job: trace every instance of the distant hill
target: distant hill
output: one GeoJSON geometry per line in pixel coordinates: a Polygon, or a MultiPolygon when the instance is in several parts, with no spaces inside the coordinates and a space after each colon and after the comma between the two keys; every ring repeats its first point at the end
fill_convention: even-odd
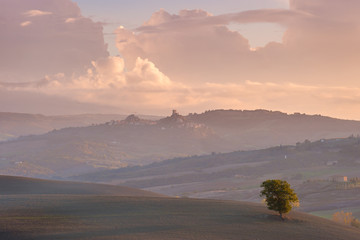
{"type": "Polygon", "coordinates": [[[172,239],[178,240],[182,239],[233,240],[243,239],[282,240],[316,240],[320,239],[333,240],[359,240],[360,230],[343,225],[324,219],[297,212],[289,213],[289,219],[283,222],[274,213],[269,211],[262,205],[238,202],[207,200],[135,197],[102,196],[32,195],[2,195],[0,209],[1,214],[0,223],[0,239],[14,240],[37,239],[63,239],[70,240],[91,239],[95,240],[106,239],[122,239],[126,240],[139,239],[153,240],[172,239]]]}
{"type": "Polygon", "coordinates": [[[140,166],[176,157],[184,157],[214,153],[259,149],[271,146],[293,144],[309,139],[309,140],[333,137],[346,137],[360,133],[360,122],[336,119],[320,116],[311,116],[300,114],[289,115],[284,113],[261,110],[250,111],[216,110],[198,114],[191,114],[183,116],[174,111],[171,116],[157,120],[145,119],[132,115],[123,120],[112,120],[102,124],[96,124],[86,127],[74,127],[57,130],[42,135],[22,137],[13,141],[0,143],[0,174],[52,178],[61,178],[98,171],[100,169],[113,169],[139,165],[140,166]]]}
{"type": "Polygon", "coordinates": [[[30,178],[7,176],[0,176],[0,195],[54,195],[100,195],[123,196],[150,197],[162,197],[163,195],[158,194],[150,192],[127,187],[107,185],[103,184],[84,183],[64,181],[57,181],[45,180],[30,178]]]}
{"type": "Polygon", "coordinates": [[[253,150],[276,146],[277,145],[292,145],[298,142],[302,142],[307,139],[313,141],[321,139],[340,138],[360,134],[360,121],[342,120],[319,115],[309,115],[297,113],[292,114],[288,114],[277,111],[257,110],[252,111],[246,110],[214,110],[198,114],[191,114],[187,116],[190,121],[203,124],[209,127],[231,146],[231,151],[240,150],[253,150]]]}
{"type": "MultiPolygon", "coordinates": [[[[0,112],[0,141],[10,140],[21,136],[42,134],[46,133],[55,129],[60,129],[70,127],[78,127],[89,126],[93,124],[98,124],[106,122],[113,120],[120,120],[124,119],[127,115],[111,114],[91,114],[71,115],[47,116],[39,114],[11,113],[7,112],[0,112]]],[[[151,116],[141,116],[147,119],[158,119],[161,117],[151,116]]]]}
{"type": "Polygon", "coordinates": [[[101,168],[107,169],[125,167],[129,165],[141,165],[163,160],[172,157],[209,153],[216,147],[218,138],[209,128],[203,125],[186,121],[179,115],[175,114],[170,117],[157,121],[141,119],[132,115],[121,121],[114,120],[106,123],[87,127],[69,128],[55,130],[43,135],[22,137],[13,141],[0,143],[0,174],[36,177],[56,177],[63,178],[81,173],[91,172],[101,168]]]}
{"type": "Polygon", "coordinates": [[[103,171],[79,176],[75,178],[87,181],[119,184],[148,190],[168,195],[201,198],[210,198],[260,202],[259,191],[261,182],[267,179],[283,179],[289,181],[298,193],[301,201],[301,206],[300,210],[309,212],[324,211],[336,211],[353,209],[355,215],[360,218],[360,183],[355,187],[340,182],[338,183],[331,180],[334,176],[345,176],[349,179],[360,176],[360,138],[354,137],[340,139],[323,139],[315,142],[305,141],[293,146],[280,146],[262,150],[240,151],[223,154],[214,154],[203,156],[197,156],[185,158],[177,158],[145,166],[103,171]]]}

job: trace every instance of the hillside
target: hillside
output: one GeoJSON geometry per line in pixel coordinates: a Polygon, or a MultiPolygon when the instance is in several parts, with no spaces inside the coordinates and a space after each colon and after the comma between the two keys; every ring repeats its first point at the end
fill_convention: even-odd
{"type": "Polygon", "coordinates": [[[338,138],[347,137],[353,134],[356,135],[360,133],[360,121],[342,120],[319,115],[309,115],[297,113],[292,114],[288,114],[276,111],[258,110],[251,111],[249,110],[214,110],[198,114],[194,113],[187,116],[190,121],[204,124],[214,130],[220,136],[227,141],[230,146],[237,146],[237,149],[232,148],[233,151],[238,150],[250,150],[259,149],[281,145],[293,145],[298,142],[302,142],[307,139],[312,141],[321,139],[338,138]]]}
{"type": "Polygon", "coordinates": [[[288,180],[298,193],[301,200],[301,206],[300,210],[309,212],[351,210],[355,215],[360,217],[359,201],[360,197],[360,187],[349,188],[329,180],[334,176],[360,177],[360,138],[350,137],[351,138],[322,140],[314,142],[305,141],[294,146],[280,146],[262,150],[250,151],[241,151],[224,154],[216,154],[183,158],[178,158],[157,163],[146,166],[104,171],[80,176],[74,179],[124,185],[148,190],[168,195],[201,198],[210,198],[260,202],[259,193],[259,186],[262,181],[274,178],[288,180]]]}
{"type": "MultiPolygon", "coordinates": [[[[0,112],[0,141],[14,139],[20,136],[33,135],[44,134],[55,129],[59,129],[71,127],[82,127],[89,126],[93,124],[99,124],[113,120],[120,120],[125,119],[126,115],[114,114],[90,114],[70,115],[48,116],[37,114],[13,113],[4,112],[0,112]]],[[[142,118],[155,120],[161,117],[155,116],[151,116],[143,115],[142,118]]]]}
{"type": "Polygon", "coordinates": [[[0,174],[48,178],[62,178],[94,172],[103,169],[113,169],[131,166],[141,166],[172,158],[223,152],[230,152],[240,150],[247,150],[260,149],[265,147],[302,142],[306,139],[318,139],[332,137],[346,137],[360,133],[360,122],[334,119],[321,116],[311,116],[300,114],[289,115],[284,113],[261,110],[251,111],[218,110],[183,116],[174,111],[171,116],[157,120],[145,120],[133,115],[128,116],[125,120],[113,120],[103,124],[97,124],[86,127],[72,127],[59,130],[55,130],[43,135],[22,137],[13,141],[0,143],[0,174]]]}
{"type": "Polygon", "coordinates": [[[132,115],[121,121],[112,121],[102,124],[78,128],[69,128],[53,131],[43,135],[22,137],[14,141],[0,143],[0,174],[15,175],[35,177],[58,177],[62,178],[82,173],[92,172],[99,168],[108,169],[147,164],[178,156],[185,156],[210,152],[215,148],[218,138],[210,129],[205,126],[186,121],[178,114],[158,121],[144,120],[132,115]]]}
{"type": "Polygon", "coordinates": [[[267,210],[262,205],[238,202],[186,199],[117,197],[113,196],[60,196],[25,195],[20,196],[2,196],[0,200],[0,238],[5,240],[42,239],[96,239],[141,239],[152,240],[179,239],[236,240],[240,239],[287,240],[319,239],[336,240],[352,240],[359,239],[360,230],[337,224],[328,220],[296,212],[291,213],[288,220],[283,222],[274,213],[267,210]]]}
{"type": "Polygon", "coordinates": [[[127,187],[107,185],[103,184],[84,183],[64,181],[57,181],[45,180],[29,178],[8,176],[0,176],[0,195],[4,196],[5,195],[100,195],[123,196],[151,197],[162,197],[162,195],[150,192],[127,187]]]}

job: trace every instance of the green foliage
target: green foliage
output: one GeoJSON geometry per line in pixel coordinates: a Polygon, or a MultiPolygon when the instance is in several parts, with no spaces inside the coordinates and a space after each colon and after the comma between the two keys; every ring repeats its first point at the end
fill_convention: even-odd
{"type": "Polygon", "coordinates": [[[265,196],[265,201],[267,205],[268,209],[273,210],[279,212],[281,218],[283,219],[283,214],[287,213],[291,211],[292,207],[299,205],[299,201],[297,196],[293,189],[292,190],[288,182],[281,180],[267,180],[262,183],[260,187],[265,188],[261,192],[261,196],[265,196]]]}

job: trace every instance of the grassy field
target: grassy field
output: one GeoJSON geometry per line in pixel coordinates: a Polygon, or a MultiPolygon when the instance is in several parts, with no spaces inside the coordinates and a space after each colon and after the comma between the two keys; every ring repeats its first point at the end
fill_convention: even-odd
{"type": "Polygon", "coordinates": [[[297,212],[291,213],[288,220],[283,222],[274,214],[261,205],[247,203],[224,201],[165,198],[107,196],[43,195],[5,195],[0,197],[0,239],[18,240],[27,239],[124,239],[128,240],[137,239],[155,240],[168,239],[206,239],[210,240],[215,239],[227,240],[236,239],[293,239],[316,239],[337,240],[342,239],[351,240],[359,239],[360,231],[356,229],[340,225],[324,219],[297,212]]]}

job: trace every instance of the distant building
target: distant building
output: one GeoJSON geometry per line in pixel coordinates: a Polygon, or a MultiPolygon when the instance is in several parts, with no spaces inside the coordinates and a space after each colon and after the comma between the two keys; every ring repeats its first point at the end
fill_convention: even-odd
{"type": "Polygon", "coordinates": [[[346,176],[342,176],[338,175],[340,176],[332,176],[330,179],[330,181],[337,182],[348,182],[348,177],[346,176]]]}
{"type": "Polygon", "coordinates": [[[338,161],[329,161],[325,164],[328,166],[334,166],[338,164],[338,161]]]}
{"type": "Polygon", "coordinates": [[[179,115],[177,111],[178,110],[172,110],[172,116],[178,116],[179,115]]]}

